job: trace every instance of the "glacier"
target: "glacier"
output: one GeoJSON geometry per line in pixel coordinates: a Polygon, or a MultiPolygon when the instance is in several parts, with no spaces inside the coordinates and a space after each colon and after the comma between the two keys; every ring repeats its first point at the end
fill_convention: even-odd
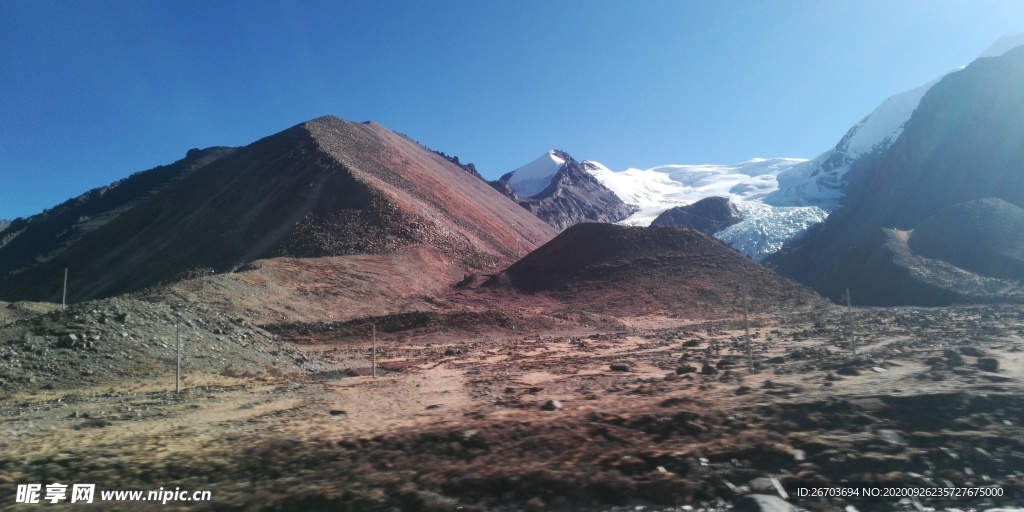
{"type": "MultiPolygon", "coordinates": [[[[758,261],[781,248],[784,243],[799,236],[811,226],[824,220],[829,211],[818,206],[778,206],[766,204],[762,200],[778,189],[778,175],[809,161],[797,158],[756,158],[741,163],[729,165],[664,165],[646,169],[630,168],[624,171],[613,171],[599,162],[587,160],[582,162],[582,167],[625,203],[636,207],[636,212],[618,223],[625,225],[647,226],[664,211],[677,206],[684,206],[708,197],[725,197],[736,203],[743,217],[741,222],[715,235],[742,253],[758,261]]],[[[549,184],[565,160],[553,149],[507,175],[509,184],[522,196],[530,196],[540,192],[549,184]]]]}
{"type": "Polygon", "coordinates": [[[716,237],[748,257],[759,262],[771,254],[781,249],[785,243],[799,238],[812,226],[825,220],[829,212],[816,206],[778,207],[755,201],[735,203],[743,218],[740,222],[716,233],[716,237]]]}
{"type": "Polygon", "coordinates": [[[638,207],[638,211],[618,224],[648,226],[661,213],[673,207],[687,205],[708,197],[726,197],[735,203],[743,218],[740,222],[714,235],[718,238],[750,258],[760,261],[783,246],[786,242],[797,238],[811,226],[824,220],[829,212],[822,207],[810,205],[792,206],[778,206],[765,204],[762,200],[778,188],[777,176],[809,161],[793,158],[755,159],[732,165],[666,165],[644,170],[632,169],[615,173],[599,162],[587,161],[583,163],[585,169],[626,203],[638,207]]]}

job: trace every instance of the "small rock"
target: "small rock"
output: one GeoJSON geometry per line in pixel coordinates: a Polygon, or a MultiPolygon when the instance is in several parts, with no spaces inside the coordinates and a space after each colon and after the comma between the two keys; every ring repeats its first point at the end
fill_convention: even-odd
{"type": "Polygon", "coordinates": [[[549,400],[543,404],[540,408],[545,411],[557,411],[562,410],[563,406],[561,402],[557,400],[549,400]]]}
{"type": "Polygon", "coordinates": [[[706,433],[709,431],[708,427],[696,422],[690,421],[685,421],[683,424],[688,431],[693,434],[699,434],[706,433]]]}
{"type": "Polygon", "coordinates": [[[888,370],[884,368],[876,366],[871,368],[875,373],[886,373],[888,370]]]}
{"type": "Polygon", "coordinates": [[[955,351],[951,349],[947,349],[943,352],[945,357],[947,366],[953,367],[965,365],[966,361],[960,353],[959,351],[955,351]]]}
{"type": "Polygon", "coordinates": [[[841,377],[838,377],[835,373],[831,372],[828,372],[825,378],[825,381],[829,382],[833,382],[841,380],[841,377]]]}
{"type": "Polygon", "coordinates": [[[676,368],[676,374],[682,375],[683,374],[694,373],[698,370],[696,367],[688,365],[682,365],[676,368]]]}
{"type": "Polygon", "coordinates": [[[999,362],[996,358],[988,357],[979,357],[977,363],[978,367],[983,371],[990,372],[997,372],[999,369],[999,362]]]}
{"type": "Polygon", "coordinates": [[[347,412],[343,410],[330,410],[329,413],[332,417],[333,416],[347,415],[347,412]]]}
{"type": "Polygon", "coordinates": [[[754,493],[766,493],[775,491],[775,487],[770,478],[766,477],[759,477],[753,479],[748,482],[748,486],[754,493]]]}
{"type": "Polygon", "coordinates": [[[73,427],[77,430],[84,428],[103,428],[112,424],[108,421],[103,419],[89,419],[73,427]]]}
{"type": "Polygon", "coordinates": [[[850,376],[857,376],[861,373],[855,368],[848,366],[840,368],[835,372],[839,375],[850,376]]]}
{"type": "Polygon", "coordinates": [[[750,494],[739,498],[735,503],[733,510],[735,512],[797,512],[797,508],[779,497],[761,494],[750,494]]]}
{"type": "Polygon", "coordinates": [[[718,373],[718,369],[717,369],[713,366],[708,364],[704,364],[701,369],[701,373],[705,375],[713,375],[718,373]]]}
{"type": "Polygon", "coordinates": [[[770,364],[784,364],[786,361],[785,357],[781,356],[776,356],[771,358],[766,361],[770,364]]]}
{"type": "Polygon", "coordinates": [[[960,347],[959,350],[962,355],[974,357],[985,357],[989,355],[984,351],[979,348],[970,346],[966,346],[964,347],[960,347]]]}
{"type": "Polygon", "coordinates": [[[905,445],[906,441],[898,432],[894,430],[884,429],[877,430],[877,435],[883,440],[891,444],[900,445],[905,445]]]}
{"type": "Polygon", "coordinates": [[[609,368],[613,371],[624,372],[631,372],[631,369],[628,363],[612,363],[609,368]]]}

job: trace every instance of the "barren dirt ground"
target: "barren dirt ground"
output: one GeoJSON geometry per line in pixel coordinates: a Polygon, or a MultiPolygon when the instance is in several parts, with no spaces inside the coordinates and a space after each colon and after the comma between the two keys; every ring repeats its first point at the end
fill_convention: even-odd
{"type": "Polygon", "coordinates": [[[751,318],[754,371],[748,371],[742,319],[703,322],[661,317],[623,318],[618,328],[566,325],[557,329],[482,325],[378,333],[378,377],[371,376],[370,336],[340,330],[282,336],[326,369],[310,373],[250,375],[189,374],[183,393],[173,393],[173,374],[73,389],[6,388],[0,407],[0,493],[2,509],[191,510],[705,510],[747,507],[743,494],[787,495],[790,503],[809,510],[985,509],[1024,505],[1024,385],[1024,308],[965,307],[937,309],[855,309],[851,321],[857,352],[844,335],[845,311],[835,308],[751,318]],[[784,489],[795,482],[839,482],[906,482],[919,488],[1000,485],[1007,496],[955,502],[926,498],[880,500],[801,499],[784,489]],[[15,504],[17,484],[97,484],[96,504],[15,504]],[[100,490],[157,490],[211,491],[210,502],[100,502],[100,490]]]}

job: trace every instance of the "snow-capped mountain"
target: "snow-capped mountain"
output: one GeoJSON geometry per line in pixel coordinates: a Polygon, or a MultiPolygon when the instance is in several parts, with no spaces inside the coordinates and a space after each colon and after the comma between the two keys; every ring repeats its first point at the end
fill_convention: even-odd
{"type": "MultiPolygon", "coordinates": [[[[736,203],[744,219],[727,229],[728,240],[715,234],[751,258],[760,260],[827,216],[827,212],[816,206],[779,207],[762,204],[762,199],[777,188],[776,177],[781,173],[807,160],[790,158],[756,159],[733,165],[666,165],[643,170],[632,168],[617,173],[596,161],[582,161],[582,168],[601,185],[635,211],[617,224],[647,226],[663,212],[675,207],[688,205],[709,197],[725,197],[736,203]]],[[[530,163],[505,175],[492,185],[510,188],[527,202],[531,199],[536,200],[554,183],[558,175],[572,159],[564,152],[553,150],[530,163]]]]}
{"type": "Polygon", "coordinates": [[[539,194],[551,183],[554,177],[566,162],[566,159],[558,155],[559,151],[551,150],[529,163],[517,169],[506,175],[508,184],[522,197],[529,197],[539,194]]]}
{"type": "Polygon", "coordinates": [[[887,98],[882,104],[848,131],[836,146],[814,159],[793,167],[778,175],[777,190],[767,196],[763,202],[778,206],[803,206],[814,205],[830,211],[838,207],[843,196],[844,177],[854,162],[881,152],[889,148],[902,132],[903,126],[910,117],[924,95],[939,80],[938,78],[919,87],[887,98]]]}
{"type": "MultiPolygon", "coordinates": [[[[845,176],[854,163],[877,156],[889,148],[903,132],[903,128],[927,91],[947,75],[962,70],[962,66],[918,87],[887,98],[877,108],[849,130],[836,146],[814,159],[793,167],[778,175],[778,188],[764,199],[765,203],[777,206],[801,206],[814,205],[830,211],[838,207],[844,194],[845,176]]],[[[1011,49],[1024,44],[1024,32],[1005,36],[997,41],[981,54],[979,58],[1001,56],[1011,49]]]]}
{"type": "Polygon", "coordinates": [[[536,215],[549,224],[559,229],[565,229],[579,222],[617,222],[629,216],[636,209],[627,204],[592,175],[585,171],[583,166],[564,151],[552,150],[527,165],[505,175],[489,184],[494,188],[536,215]]]}
{"type": "MultiPolygon", "coordinates": [[[[582,161],[583,169],[636,212],[618,223],[645,226],[669,208],[688,205],[708,197],[725,197],[735,202],[744,219],[714,235],[758,261],[781,248],[784,243],[799,237],[811,226],[825,220],[830,212],[840,207],[846,191],[846,175],[853,165],[868,165],[872,159],[885,153],[902,134],[905,126],[927,92],[944,77],[963,68],[959,68],[918,87],[890,97],[848,131],[834,147],[812,160],[787,158],[757,159],[733,165],[666,165],[643,170],[630,168],[624,171],[614,171],[595,161],[582,161]]],[[[551,152],[502,177],[502,181],[523,197],[538,194],[551,183],[564,161],[557,152],[551,152]]],[[[1010,50],[1024,44],[1024,32],[1001,38],[978,57],[998,57],[1010,50]]]]}

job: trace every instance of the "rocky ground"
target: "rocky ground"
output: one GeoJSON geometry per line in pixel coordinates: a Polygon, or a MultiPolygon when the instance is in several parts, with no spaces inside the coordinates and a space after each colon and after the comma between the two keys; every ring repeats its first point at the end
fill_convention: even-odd
{"type": "Polygon", "coordinates": [[[917,486],[1018,486],[1024,470],[1024,308],[1006,306],[929,309],[855,309],[851,315],[831,306],[752,318],[753,371],[748,370],[742,320],[690,321],[666,317],[620,317],[617,322],[531,316],[527,312],[378,320],[378,377],[372,377],[370,328],[357,322],[281,325],[271,331],[207,310],[113,298],[26,317],[0,329],[3,402],[0,411],[0,507],[13,509],[17,484],[96,483],[99,490],[209,489],[210,503],[103,502],[95,509],[242,510],[724,510],[905,510],[1022,507],[1024,488],[1000,500],[803,500],[792,494],[796,482],[902,482],[917,486]],[[182,393],[173,392],[174,323],[189,337],[182,393]]]}

